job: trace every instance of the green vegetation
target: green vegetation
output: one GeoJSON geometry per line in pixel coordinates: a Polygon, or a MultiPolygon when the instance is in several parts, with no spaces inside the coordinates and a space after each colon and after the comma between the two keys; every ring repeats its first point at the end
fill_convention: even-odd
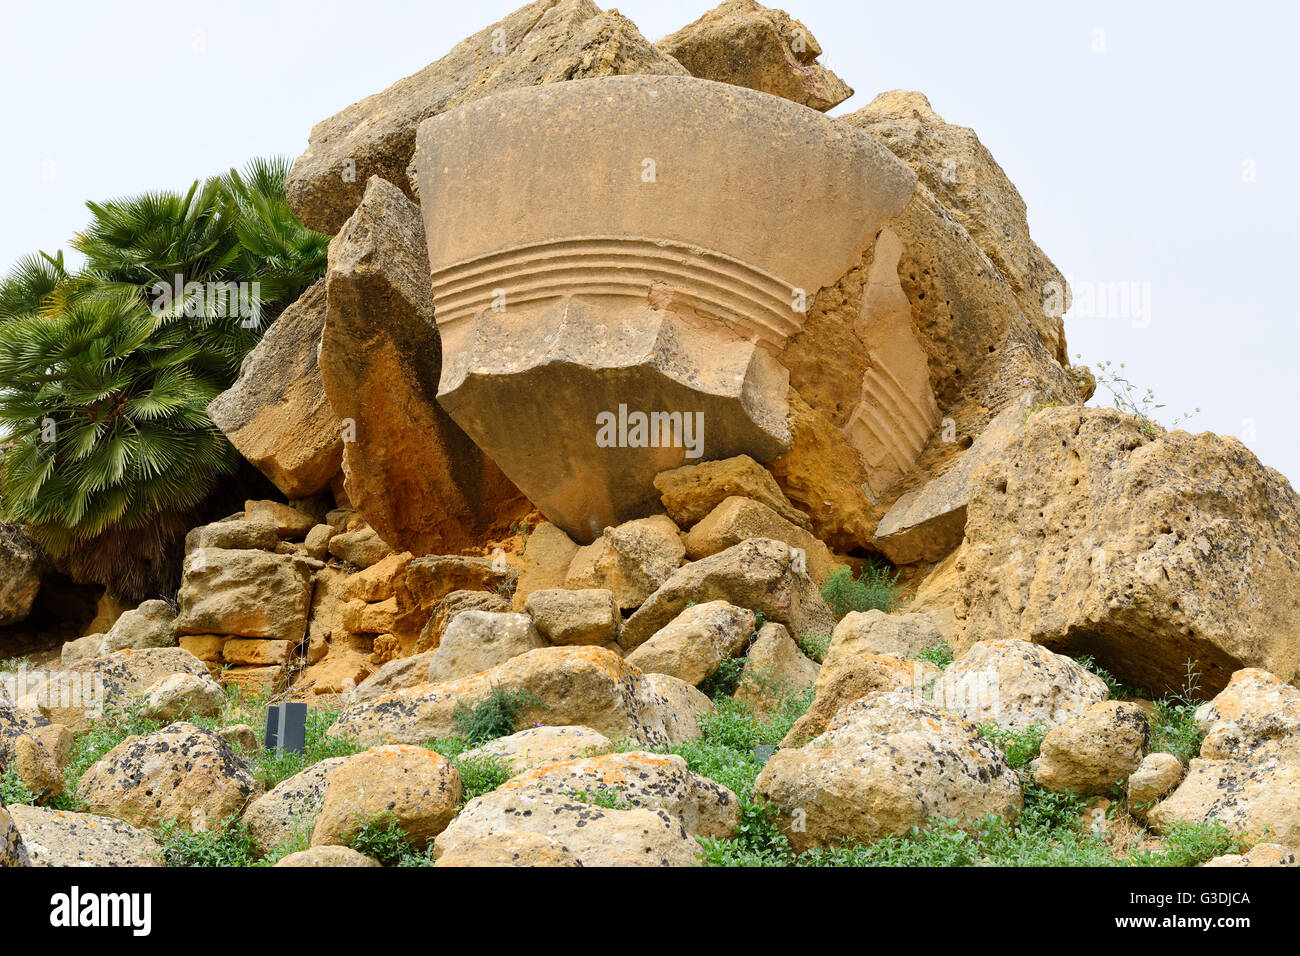
{"type": "Polygon", "coordinates": [[[3,518],[22,525],[49,554],[66,558],[80,575],[134,599],[150,596],[185,525],[184,517],[237,468],[239,456],[206,416],[206,405],[234,380],[243,357],[256,344],[263,328],[324,272],[328,238],[301,227],[282,196],[287,160],[254,160],[246,170],[194,184],[187,193],[154,193],[88,205],[92,220],[70,245],[86,259],[80,270],[69,269],[62,255],[35,254],[20,260],[0,285],[0,425],[11,442],[0,462],[3,518]]]}
{"type": "MultiPolygon", "coordinates": [[[[1116,364],[1109,361],[1100,361],[1096,367],[1095,377],[1098,384],[1105,387],[1112,397],[1112,404],[1116,409],[1136,417],[1144,431],[1153,437],[1166,430],[1156,419],[1155,414],[1166,406],[1155,399],[1153,390],[1147,389],[1143,392],[1129,380],[1121,370],[1125,369],[1125,363],[1116,364]]],[[[1201,411],[1199,407],[1190,412],[1184,412],[1170,422],[1169,429],[1176,429],[1201,411]]]]}
{"type": "Polygon", "coordinates": [[[849,567],[842,565],[835,570],[821,589],[822,597],[838,617],[854,611],[880,610],[889,613],[897,606],[904,589],[896,584],[899,572],[884,564],[867,562],[857,580],[849,567]]]}
{"type": "Polygon", "coordinates": [[[918,659],[927,661],[933,664],[941,671],[945,670],[954,660],[954,649],[946,643],[939,643],[926,648],[917,657],[918,659]]]}
{"type": "Polygon", "coordinates": [[[806,632],[795,639],[798,647],[805,656],[818,663],[822,663],[829,648],[831,637],[830,633],[820,634],[806,632]]]}
{"type": "Polygon", "coordinates": [[[458,702],[453,713],[453,725],[458,735],[464,738],[471,747],[476,747],[495,739],[514,733],[519,718],[528,708],[546,706],[534,695],[521,689],[511,689],[493,685],[487,698],[471,706],[458,702]]]}
{"type": "Polygon", "coordinates": [[[164,865],[175,867],[243,867],[257,865],[259,855],[253,839],[234,817],[224,820],[219,828],[194,832],[176,821],[165,822],[156,831],[161,846],[164,865]]]}
{"type": "Polygon", "coordinates": [[[980,735],[1003,751],[1012,769],[1020,770],[1026,767],[1038,756],[1042,743],[1050,728],[1047,724],[1038,723],[1019,731],[990,722],[983,725],[979,728],[980,735]]]}

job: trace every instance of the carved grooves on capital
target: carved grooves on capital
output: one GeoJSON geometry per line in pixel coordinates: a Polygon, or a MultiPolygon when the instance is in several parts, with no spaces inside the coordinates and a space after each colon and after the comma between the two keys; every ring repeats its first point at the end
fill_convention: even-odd
{"type": "Polygon", "coordinates": [[[723,254],[673,242],[613,237],[582,237],[517,247],[458,263],[434,272],[433,279],[437,323],[443,326],[491,309],[498,289],[505,290],[507,314],[511,306],[573,295],[611,295],[644,298],[652,282],[660,281],[683,290],[694,298],[697,311],[732,327],[747,329],[756,340],[778,346],[800,329],[804,316],[793,309],[794,288],[776,277],[723,254]]]}
{"type": "Polygon", "coordinates": [[[863,398],[854,409],[846,429],[853,444],[861,450],[874,444],[887,452],[898,470],[907,471],[926,444],[936,423],[934,414],[906,390],[888,368],[876,365],[866,370],[863,381],[863,398]],[[871,437],[872,441],[864,441],[862,431],[871,437]]]}

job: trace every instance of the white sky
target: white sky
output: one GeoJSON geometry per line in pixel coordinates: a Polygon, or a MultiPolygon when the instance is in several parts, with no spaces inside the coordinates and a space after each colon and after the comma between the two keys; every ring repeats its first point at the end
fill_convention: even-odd
{"type": "MultiPolygon", "coordinates": [[[[1130,378],[1165,403],[1164,421],[1200,406],[1187,427],[1236,435],[1295,482],[1300,478],[1297,263],[1300,246],[1300,133],[1297,127],[1299,5],[1288,0],[1209,2],[844,2],[791,0],[790,13],[804,21],[826,51],[823,57],[858,93],[834,112],[851,112],[887,88],[920,89],[947,121],[974,127],[1029,204],[1032,235],[1075,285],[1076,313],[1090,284],[1128,283],[1150,298],[1150,314],[1066,316],[1071,356],[1126,363],[1130,378]]],[[[0,269],[34,249],[56,250],[86,221],[83,201],[187,184],[260,154],[299,155],[313,123],[437,59],[459,40],[523,4],[521,0],[469,3],[438,0],[317,0],[313,2],[4,2],[0,12],[0,127],[7,131],[0,166],[0,269]]],[[[627,0],[617,5],[653,41],[701,15],[709,0],[627,0]]]]}

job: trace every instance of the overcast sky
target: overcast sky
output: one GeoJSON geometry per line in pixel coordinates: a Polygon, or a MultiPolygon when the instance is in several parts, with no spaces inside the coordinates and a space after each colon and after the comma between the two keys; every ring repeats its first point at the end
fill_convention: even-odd
{"type": "MultiPolygon", "coordinates": [[[[971,2],[893,3],[793,0],[788,12],[803,20],[825,50],[824,60],[858,92],[835,113],[851,112],[885,89],[923,90],[946,121],[974,127],[1028,202],[1032,235],[1075,285],[1075,307],[1065,321],[1072,356],[1126,363],[1128,377],[1162,401],[1165,422],[1199,406],[1186,428],[1238,435],[1266,462],[1300,484],[1298,258],[1300,251],[1300,134],[1297,130],[1299,13],[1295,2],[971,2]],[[1106,300],[1119,288],[1134,292],[1127,304],[1106,300]]],[[[5,3],[0,18],[0,127],[7,131],[0,157],[0,268],[33,249],[56,250],[87,221],[83,202],[190,183],[258,155],[302,153],[312,124],[434,61],[461,39],[523,4],[520,0],[317,0],[313,2],[99,2],[5,3]]],[[[617,5],[652,41],[693,20],[712,5],[705,0],[628,0],[617,5]]]]}

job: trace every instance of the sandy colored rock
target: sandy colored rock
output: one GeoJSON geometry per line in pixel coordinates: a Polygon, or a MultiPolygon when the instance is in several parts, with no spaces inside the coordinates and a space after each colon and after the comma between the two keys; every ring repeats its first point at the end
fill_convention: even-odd
{"type": "Polygon", "coordinates": [[[1127,793],[1129,810],[1136,816],[1143,816],[1159,800],[1170,793],[1182,779],[1185,769],[1181,760],[1173,754],[1160,752],[1149,754],[1143,758],[1137,769],[1128,778],[1127,793]]]}
{"type": "Polygon", "coordinates": [[[622,621],[612,590],[604,589],[569,590],[560,588],[532,591],[523,608],[532,618],[538,630],[547,641],[556,645],[605,645],[615,640],[622,621]]]}
{"type": "Polygon", "coordinates": [[[363,745],[426,741],[455,734],[453,715],[458,702],[470,707],[489,696],[494,686],[533,694],[543,705],[527,707],[517,718],[517,730],[537,723],[586,726],[614,740],[631,739],[653,747],[682,741],[672,732],[682,726],[673,703],[656,693],[643,674],[608,649],[581,646],[540,648],[514,658],[487,671],[456,681],[408,688],[347,707],[327,733],[331,736],[347,735],[363,745]]]}
{"type": "Polygon", "coordinates": [[[207,414],[243,456],[262,471],[286,495],[299,497],[327,487],[342,464],[342,429],[325,396],[317,356],[327,306],[324,280],[312,285],[267,328],[256,347],[245,357],[237,381],[208,405],[207,414]]]}
{"type": "Polygon", "coordinates": [[[332,527],[327,524],[317,524],[307,533],[304,543],[304,550],[309,557],[319,560],[325,560],[329,557],[328,545],[336,533],[332,527]]]}
{"type": "Polygon", "coordinates": [[[806,108],[746,89],[682,76],[619,76],[507,92],[422,122],[414,166],[419,171],[444,359],[439,398],[455,419],[551,520],[577,541],[588,542],[602,529],[656,510],[655,474],[697,459],[719,459],[744,454],[765,461],[789,449],[787,376],[775,356],[803,322],[803,301],[858,262],[881,222],[907,204],[916,175],[871,139],[806,108]],[[820,222],[814,242],[787,229],[794,217],[820,222]],[[591,265],[589,281],[576,285],[565,277],[584,260],[591,265]],[[487,168],[477,158],[485,149],[506,163],[487,168]],[[527,204],[500,183],[530,191],[527,204]],[[706,434],[686,434],[701,414],[706,434]],[[483,224],[510,220],[508,235],[483,224]],[[549,191],[531,190],[530,182],[550,182],[549,191]],[[578,165],[587,170],[580,181],[568,173],[578,165]]]}
{"type": "Polygon", "coordinates": [[[305,634],[312,593],[312,571],[304,561],[296,557],[257,551],[238,551],[218,549],[199,549],[185,557],[182,585],[178,597],[180,608],[174,627],[179,634],[225,635],[283,640],[297,644],[305,634]]]}
{"type": "Polygon", "coordinates": [[[177,674],[209,677],[208,667],[194,655],[178,647],[167,648],[127,649],[108,655],[80,660],[54,676],[39,697],[38,706],[42,716],[77,733],[87,730],[110,707],[121,709],[127,705],[132,697],[141,696],[158,680],[177,674]]]}
{"type": "Polygon", "coordinates": [[[456,45],[446,56],[377,94],[364,99],[313,127],[307,151],[297,160],[286,182],[286,197],[300,220],[311,228],[331,234],[337,231],[360,201],[367,177],[378,174],[414,196],[406,177],[420,120],[507,89],[581,78],[633,72],[685,73],[679,64],[654,50],[631,22],[614,11],[601,12],[591,0],[536,0],[456,45]]]}
{"type": "Polygon", "coordinates": [[[158,599],[144,602],[134,609],[123,613],[104,636],[98,656],[129,648],[138,649],[177,646],[175,630],[176,614],[167,602],[158,599]]]}
{"type": "Polygon", "coordinates": [[[807,531],[789,522],[765,505],[747,498],[733,496],[725,499],[689,531],[685,539],[687,557],[697,560],[717,553],[751,538],[764,538],[781,541],[802,551],[807,571],[818,584],[823,584],[831,575],[836,565],[834,557],[827,546],[807,531]]]}
{"type": "Polygon", "coordinates": [[[382,602],[394,597],[398,586],[413,556],[409,551],[398,554],[390,554],[378,562],[349,577],[343,585],[340,595],[344,601],[382,602]]]}
{"type": "Polygon", "coordinates": [[[617,527],[605,528],[593,544],[579,548],[572,559],[563,586],[569,589],[610,589],[620,609],[635,609],[676,571],[685,557],[685,548],[677,525],[667,516],[658,515],[623,523],[617,527]]]}
{"type": "Polygon", "coordinates": [[[66,784],[55,756],[35,734],[33,728],[15,720],[11,712],[0,711],[0,766],[12,772],[24,789],[40,801],[58,796],[64,792],[66,784]]]}
{"type": "Polygon", "coordinates": [[[380,862],[349,847],[333,845],[322,845],[289,854],[273,865],[277,867],[381,867],[380,862]]]}
{"type": "Polygon", "coordinates": [[[503,559],[455,555],[432,555],[415,559],[408,565],[406,574],[399,579],[395,589],[400,613],[399,623],[404,629],[419,632],[430,619],[439,605],[451,592],[469,590],[508,595],[518,576],[518,570],[503,559]]]}
{"type": "Polygon", "coordinates": [[[744,650],[754,632],[755,612],[720,601],[712,601],[686,608],[671,621],[628,654],[627,663],[647,673],[665,673],[697,686],[714,673],[725,659],[738,655],[744,650]]]}
{"type": "Polygon", "coordinates": [[[365,700],[385,695],[400,689],[427,683],[429,667],[434,651],[427,651],[387,662],[356,686],[355,700],[365,700]]]}
{"type": "Polygon", "coordinates": [[[455,815],[462,793],[460,774],[445,757],[422,747],[406,745],[378,746],[347,759],[328,774],[322,805],[310,838],[314,846],[335,844],[345,845],[358,828],[381,817],[391,816],[415,848],[423,849],[445,828],[455,815]]]}
{"type": "Polygon", "coordinates": [[[226,698],[220,686],[211,678],[182,673],[172,675],[155,682],[146,689],[144,696],[145,712],[153,718],[167,722],[193,717],[214,717],[218,715],[226,703],[226,698]]]}
{"type": "Polygon", "coordinates": [[[424,233],[419,211],[392,183],[372,177],[359,206],[330,243],[327,283],[327,316],[321,340],[320,367],[325,390],[334,411],[350,430],[344,441],[343,467],[347,497],[387,544],[422,555],[471,547],[500,516],[523,505],[517,491],[444,411],[436,397],[443,353],[433,315],[424,233]]]}
{"type": "Polygon", "coordinates": [[[225,663],[244,666],[286,665],[293,659],[295,645],[290,641],[232,638],[225,641],[222,651],[222,658],[225,663]]]}
{"type": "Polygon", "coordinates": [[[1081,713],[1093,704],[1105,700],[1108,694],[1105,682],[1069,658],[1052,652],[1041,646],[1017,640],[979,641],[958,657],[943,673],[933,688],[932,697],[937,707],[963,715],[979,724],[990,721],[1019,732],[1037,724],[1053,726],[1081,713]]]}
{"type": "Polygon", "coordinates": [[[519,557],[520,571],[513,599],[513,609],[517,611],[524,609],[524,602],[534,591],[563,587],[571,563],[579,547],[563,531],[549,522],[542,522],[529,534],[525,550],[519,557]]]}
{"type": "Polygon", "coordinates": [[[95,657],[102,656],[105,635],[101,633],[93,633],[81,638],[67,642],[62,646],[60,654],[60,666],[66,668],[78,661],[95,657]]]}
{"type": "Polygon", "coordinates": [[[193,528],[186,534],[185,545],[186,554],[198,549],[209,548],[236,550],[275,550],[280,538],[274,523],[266,520],[251,521],[238,517],[193,528]]]}
{"type": "Polygon", "coordinates": [[[1240,666],[1264,667],[1285,680],[1300,674],[1300,642],[1295,639],[1295,621],[1300,618],[1300,500],[1282,475],[1264,466],[1237,439],[1178,431],[1150,433],[1137,419],[1109,408],[1053,408],[1032,415],[1008,455],[976,472],[968,513],[965,548],[959,566],[963,594],[956,611],[964,632],[1020,638],[1073,654],[1089,654],[1120,680],[1161,693],[1182,688],[1187,660],[1194,660],[1202,693],[1217,693],[1240,666]]]}
{"type": "Polygon", "coordinates": [[[416,653],[424,653],[437,648],[447,627],[455,617],[463,611],[472,610],[497,613],[509,612],[512,604],[495,591],[453,590],[435,604],[426,624],[421,631],[415,647],[416,653]]]}
{"type": "Polygon", "coordinates": [[[890,656],[862,653],[846,660],[823,681],[820,676],[814,681],[815,695],[810,706],[791,727],[782,741],[782,747],[797,747],[822,734],[846,707],[858,700],[902,690],[921,699],[939,671],[927,661],[909,661],[890,656]]]}
{"type": "Polygon", "coordinates": [[[946,644],[953,645],[956,639],[956,620],[955,609],[960,597],[960,580],[957,570],[960,548],[932,567],[916,586],[911,602],[908,606],[908,612],[928,615],[939,629],[946,644]]]}
{"type": "Polygon", "coordinates": [[[578,867],[583,864],[560,842],[539,834],[517,830],[498,830],[459,844],[439,857],[435,863],[435,867],[578,867]]]}
{"type": "Polygon", "coordinates": [[[286,504],[268,500],[248,500],[245,504],[245,520],[251,523],[266,523],[272,525],[280,538],[302,539],[316,524],[316,518],[312,515],[286,504]]]}
{"type": "Polygon", "coordinates": [[[1048,790],[1085,795],[1106,792],[1123,783],[1139,766],[1148,741],[1149,731],[1146,712],[1137,704],[1105,700],[1092,706],[1051,729],[1043,740],[1040,757],[1031,765],[1035,781],[1048,790]]]}
{"type": "Polygon", "coordinates": [[[766,619],[785,624],[792,634],[829,634],[834,626],[834,619],[809,575],[796,569],[797,560],[785,543],[765,539],[754,539],[680,568],[625,622],[618,642],[629,650],[645,642],[685,609],[688,604],[722,600],[764,615],[766,619]]]}
{"type": "Polygon", "coordinates": [[[938,562],[961,545],[965,531],[967,503],[969,499],[972,476],[976,469],[1000,457],[1016,438],[1029,412],[1018,404],[1010,406],[1000,413],[951,468],[921,487],[907,493],[896,500],[877,527],[874,543],[894,564],[908,564],[920,561],[938,562]]]}
{"type": "Polygon", "coordinates": [[[749,649],[734,698],[749,704],[756,714],[761,718],[778,709],[787,701],[800,695],[813,686],[820,668],[804,655],[783,625],[769,622],[761,628],[749,649]]]}
{"type": "Polygon", "coordinates": [[[950,819],[971,826],[991,813],[1013,822],[1023,804],[1019,779],[1000,750],[980,736],[977,726],[961,717],[943,712],[906,690],[861,699],[848,706],[818,738],[803,747],[777,750],[755,781],[755,792],[779,810],[783,829],[796,851],[848,841],[871,842],[886,836],[901,836],[915,827],[927,827],[935,819],[950,819]],[[800,811],[800,825],[794,825],[796,811],[800,811]]]}
{"type": "Polygon", "coordinates": [[[371,567],[394,553],[392,548],[368,525],[357,529],[336,534],[330,539],[328,550],[330,554],[358,568],[365,569],[371,567]]]}
{"type": "Polygon", "coordinates": [[[129,736],[90,767],[80,781],[76,790],[91,812],[101,812],[141,827],[152,827],[171,819],[192,830],[222,829],[228,819],[238,815],[258,787],[248,767],[215,732],[203,730],[187,722],[178,722],[146,736],[129,736]]]}
{"type": "Polygon", "coordinates": [[[40,587],[43,574],[46,569],[46,560],[39,549],[18,526],[0,521],[0,626],[16,623],[25,619],[30,612],[40,587]]]}
{"type": "Polygon", "coordinates": [[[588,728],[577,726],[540,726],[526,729],[497,739],[463,754],[462,760],[492,758],[504,761],[515,775],[536,767],[543,767],[587,757],[611,748],[612,742],[602,734],[588,728]]]}
{"type": "Polygon", "coordinates": [[[802,23],[780,10],[766,8],[751,0],[727,0],[692,23],[655,43],[655,48],[677,60],[693,76],[762,91],[825,112],[852,96],[854,91],[830,70],[815,61],[822,51],[815,38],[802,23]]]}
{"type": "Polygon", "coordinates": [[[1273,843],[1260,843],[1244,854],[1229,854],[1213,858],[1202,865],[1208,867],[1293,867],[1300,866],[1300,855],[1288,847],[1273,843]]]}
{"type": "Polygon", "coordinates": [[[447,627],[438,648],[430,656],[426,680],[433,684],[454,681],[491,669],[533,649],[547,645],[527,614],[489,612],[470,610],[458,614],[447,627]]]}
{"type": "Polygon", "coordinates": [[[820,680],[824,684],[830,681],[839,667],[862,654],[884,655],[899,658],[916,658],[927,649],[944,642],[942,634],[932,618],[921,613],[888,614],[878,609],[865,612],[850,612],[836,625],[822,663],[820,680]]]}
{"type": "Polygon", "coordinates": [[[280,783],[251,802],[243,814],[240,821],[261,853],[268,853],[298,837],[310,835],[321,807],[329,774],[346,762],[347,757],[332,757],[320,761],[280,783]]]}
{"type": "Polygon", "coordinates": [[[159,866],[161,862],[161,847],[150,834],[111,817],[18,805],[10,805],[8,811],[25,844],[32,866],[53,867],[126,867],[159,866]]]}
{"type": "Polygon", "coordinates": [[[680,742],[696,739],[702,733],[700,718],[717,710],[710,699],[694,686],[672,675],[656,673],[644,673],[644,686],[655,702],[653,707],[663,720],[667,738],[671,741],[680,742]]]}
{"type": "Polygon", "coordinates": [[[747,498],[765,505],[787,521],[805,530],[811,530],[810,517],[791,504],[770,472],[746,454],[727,459],[704,462],[662,472],[655,477],[654,484],[670,517],[683,528],[691,528],[731,496],[747,498]]]}

